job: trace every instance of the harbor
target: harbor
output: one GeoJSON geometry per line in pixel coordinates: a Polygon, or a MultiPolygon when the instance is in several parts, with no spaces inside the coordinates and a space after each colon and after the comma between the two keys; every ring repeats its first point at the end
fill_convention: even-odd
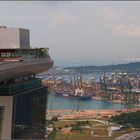
{"type": "Polygon", "coordinates": [[[50,93],[48,96],[48,110],[59,109],[81,110],[94,110],[99,109],[97,110],[106,109],[112,110],[115,109],[130,109],[139,107],[140,97],[140,85],[139,76],[138,74],[123,72],[114,72],[90,74],[84,74],[74,73],[60,75],[55,73],[51,71],[53,75],[45,76],[43,74],[43,79],[44,77],[43,83],[49,87],[50,93]]]}
{"type": "Polygon", "coordinates": [[[80,100],[76,98],[71,98],[63,97],[63,98],[60,96],[55,96],[55,95],[50,93],[48,97],[48,110],[63,110],[67,109],[72,110],[99,110],[106,109],[104,110],[108,109],[112,110],[115,109],[119,109],[124,108],[123,104],[121,107],[121,104],[109,102],[108,101],[96,100],[92,99],[94,100],[80,100]]]}

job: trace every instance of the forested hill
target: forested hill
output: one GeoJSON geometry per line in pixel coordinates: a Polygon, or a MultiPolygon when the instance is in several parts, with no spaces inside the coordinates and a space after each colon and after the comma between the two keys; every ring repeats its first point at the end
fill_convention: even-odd
{"type": "Polygon", "coordinates": [[[140,62],[132,62],[130,63],[124,64],[114,65],[98,66],[84,66],[70,67],[64,68],[67,69],[72,69],[78,72],[83,73],[99,72],[110,72],[118,70],[124,72],[122,71],[127,72],[140,72],[140,62]]]}

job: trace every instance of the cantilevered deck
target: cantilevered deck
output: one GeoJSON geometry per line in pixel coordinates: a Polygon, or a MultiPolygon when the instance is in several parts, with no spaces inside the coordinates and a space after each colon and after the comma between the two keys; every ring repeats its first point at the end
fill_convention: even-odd
{"type": "Polygon", "coordinates": [[[37,60],[27,61],[11,62],[0,64],[0,81],[2,81],[15,78],[18,77],[20,77],[28,75],[33,75],[43,72],[48,71],[53,65],[53,60],[49,59],[51,60],[47,60],[43,59],[45,60],[37,60]]]}
{"type": "MultiPolygon", "coordinates": [[[[13,54],[13,51],[10,55],[16,54],[16,57],[9,58],[7,57],[2,57],[2,61],[0,63],[0,82],[7,80],[14,79],[14,78],[23,77],[29,75],[34,75],[47,71],[52,67],[54,62],[53,61],[49,56],[48,54],[42,52],[41,50],[39,53],[39,49],[31,49],[29,50],[21,50],[19,54],[21,55],[19,56],[17,56],[17,50],[15,50],[13,54]],[[25,55],[25,51],[29,51],[26,53],[25,55]],[[21,53],[24,51],[24,54],[21,53]]],[[[19,53],[19,50],[18,51],[19,53]]]]}

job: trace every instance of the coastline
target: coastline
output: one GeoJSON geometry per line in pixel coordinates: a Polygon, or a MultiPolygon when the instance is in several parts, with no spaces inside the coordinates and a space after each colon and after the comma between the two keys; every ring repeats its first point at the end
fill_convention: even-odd
{"type": "Polygon", "coordinates": [[[46,119],[50,118],[54,116],[58,116],[59,119],[71,119],[86,118],[110,118],[111,116],[120,115],[122,113],[126,113],[140,111],[140,108],[136,108],[134,109],[123,109],[119,110],[121,109],[105,110],[78,110],[80,111],[72,110],[47,110],[46,119]]]}

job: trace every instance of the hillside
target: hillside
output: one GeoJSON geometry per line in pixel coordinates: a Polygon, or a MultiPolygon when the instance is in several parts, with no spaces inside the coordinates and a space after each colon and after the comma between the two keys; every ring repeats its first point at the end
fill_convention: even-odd
{"type": "Polygon", "coordinates": [[[67,69],[72,69],[78,72],[83,73],[99,72],[110,72],[118,70],[120,71],[129,72],[139,72],[140,70],[140,62],[132,62],[130,63],[124,64],[114,65],[98,66],[84,66],[70,67],[64,68],[67,69]]]}

